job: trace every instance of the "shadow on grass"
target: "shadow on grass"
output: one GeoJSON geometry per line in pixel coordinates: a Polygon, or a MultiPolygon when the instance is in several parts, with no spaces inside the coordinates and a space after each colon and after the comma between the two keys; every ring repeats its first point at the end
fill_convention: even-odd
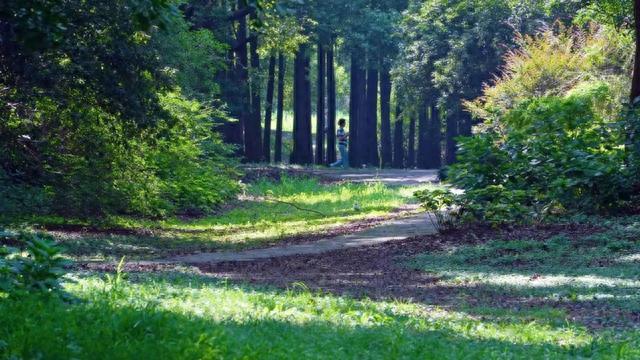
{"type": "Polygon", "coordinates": [[[0,303],[0,323],[11,325],[0,328],[0,356],[31,358],[117,358],[121,359],[146,358],[249,358],[298,359],[306,358],[349,359],[377,358],[474,359],[521,358],[564,358],[608,356],[627,351],[626,345],[595,341],[586,333],[570,328],[521,323],[506,324],[472,318],[463,313],[421,308],[408,304],[359,301],[306,292],[278,291],[249,287],[229,287],[225,284],[196,277],[165,279],[152,276],[139,279],[136,284],[125,284],[115,300],[109,301],[114,291],[100,292],[100,286],[90,285],[79,294],[86,299],[75,305],[37,298],[20,301],[5,301],[0,303]]]}

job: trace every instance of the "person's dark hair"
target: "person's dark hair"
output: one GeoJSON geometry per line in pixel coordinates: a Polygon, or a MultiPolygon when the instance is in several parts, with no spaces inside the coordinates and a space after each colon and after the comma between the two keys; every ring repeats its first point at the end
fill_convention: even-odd
{"type": "Polygon", "coordinates": [[[345,126],[346,124],[346,120],[343,118],[342,118],[338,120],[338,124],[341,126],[345,126]]]}

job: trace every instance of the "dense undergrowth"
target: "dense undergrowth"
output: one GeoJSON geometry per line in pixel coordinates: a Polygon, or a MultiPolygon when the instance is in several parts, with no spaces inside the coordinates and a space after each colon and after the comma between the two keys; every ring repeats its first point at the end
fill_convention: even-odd
{"type": "Polygon", "coordinates": [[[627,110],[629,105],[624,105],[631,63],[629,48],[631,39],[626,32],[614,32],[605,28],[595,27],[585,31],[562,27],[547,30],[534,37],[526,37],[521,40],[521,48],[507,56],[503,75],[495,80],[495,84],[486,88],[483,97],[468,104],[469,110],[483,121],[477,128],[474,137],[461,138],[456,162],[446,170],[448,182],[463,191],[457,194],[424,192],[417,194],[431,211],[443,205],[448,208],[449,216],[442,220],[445,227],[453,226],[456,222],[479,221],[495,224],[535,222],[575,213],[598,214],[613,214],[638,209],[638,160],[631,139],[638,121],[636,112],[627,110]]]}

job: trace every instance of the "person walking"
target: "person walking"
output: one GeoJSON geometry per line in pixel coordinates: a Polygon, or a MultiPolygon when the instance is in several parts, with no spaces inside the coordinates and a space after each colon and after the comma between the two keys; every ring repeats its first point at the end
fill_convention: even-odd
{"type": "Polygon", "coordinates": [[[348,156],[348,135],[345,130],[346,123],[345,119],[341,118],[338,122],[339,128],[336,134],[340,157],[336,162],[331,164],[330,167],[334,168],[337,167],[343,167],[341,168],[349,167],[348,156]]]}

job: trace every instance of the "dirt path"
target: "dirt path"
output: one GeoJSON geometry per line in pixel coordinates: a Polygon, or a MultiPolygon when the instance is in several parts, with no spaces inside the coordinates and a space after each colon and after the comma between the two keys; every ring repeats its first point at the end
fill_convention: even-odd
{"type": "Polygon", "coordinates": [[[189,264],[208,264],[224,262],[242,262],[298,255],[310,255],[351,248],[376,245],[392,241],[405,240],[420,235],[434,234],[436,230],[431,224],[426,213],[416,215],[391,221],[372,228],[351,234],[314,241],[309,243],[278,246],[262,249],[249,250],[240,252],[225,252],[203,253],[185,256],[174,257],[168,261],[189,264]]]}
{"type": "MultiPolygon", "coordinates": [[[[378,245],[386,243],[406,240],[418,236],[432,235],[437,232],[426,213],[415,213],[408,216],[382,222],[378,225],[348,234],[320,239],[313,239],[306,242],[287,244],[266,248],[249,250],[237,252],[213,252],[184,255],[153,261],[141,261],[129,264],[133,266],[162,266],[176,264],[202,265],[229,262],[248,262],[266,259],[280,258],[292,256],[304,256],[321,254],[329,252],[378,245]]],[[[310,170],[304,171],[324,178],[338,181],[359,182],[380,182],[394,186],[407,186],[426,183],[434,183],[438,181],[437,170],[402,170],[352,169],[344,170],[324,169],[322,170],[310,170]]]]}
{"type": "MultiPolygon", "coordinates": [[[[298,255],[311,255],[352,248],[376,245],[393,241],[402,241],[416,236],[434,234],[436,231],[426,213],[422,213],[408,217],[386,222],[372,228],[346,235],[312,241],[308,243],[285,245],[239,252],[222,252],[204,253],[175,257],[167,260],[173,262],[191,264],[209,264],[225,262],[245,262],[263,259],[276,258],[298,255]]],[[[311,173],[320,177],[351,182],[379,182],[395,186],[406,186],[427,183],[434,183],[438,181],[437,170],[353,169],[327,169],[325,170],[312,170],[311,173]]]]}
{"type": "Polygon", "coordinates": [[[325,178],[359,183],[366,182],[381,182],[388,185],[397,185],[401,186],[416,185],[425,183],[438,183],[438,170],[409,170],[387,169],[324,169],[322,170],[312,170],[311,173],[325,178]]]}

